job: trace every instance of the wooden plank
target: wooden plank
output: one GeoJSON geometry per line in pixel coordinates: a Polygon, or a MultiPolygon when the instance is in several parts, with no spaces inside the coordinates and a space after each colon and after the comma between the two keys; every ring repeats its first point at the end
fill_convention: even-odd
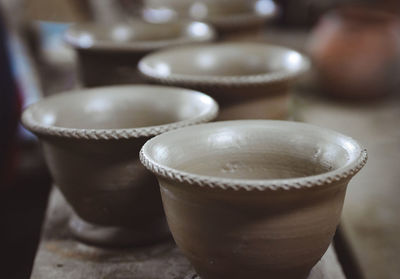
{"type": "MultiPolygon", "coordinates": [[[[56,188],[51,195],[41,243],[35,261],[31,279],[84,279],[124,279],[128,278],[147,279],[188,279],[197,277],[189,263],[181,253],[172,241],[149,247],[119,250],[97,248],[80,243],[71,238],[66,225],[72,211],[56,188]]],[[[331,246],[322,259],[311,272],[309,279],[341,279],[345,278],[331,246]]]]}

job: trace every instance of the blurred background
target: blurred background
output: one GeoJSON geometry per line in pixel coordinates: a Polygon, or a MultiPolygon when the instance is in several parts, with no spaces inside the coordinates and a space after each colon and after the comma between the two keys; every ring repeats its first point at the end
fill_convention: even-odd
{"type": "Polygon", "coordinates": [[[400,0],[375,1],[329,0],[212,0],[0,0],[0,129],[0,209],[1,223],[0,238],[1,278],[30,278],[51,185],[51,181],[36,138],[21,127],[19,121],[21,109],[45,96],[82,86],[77,56],[73,48],[64,42],[63,36],[70,24],[88,21],[105,24],[140,17],[152,22],[163,22],[178,18],[189,18],[206,21],[216,26],[219,41],[234,40],[264,42],[287,46],[310,56],[313,65],[312,70],[297,83],[292,106],[292,118],[334,129],[354,137],[364,144],[369,151],[370,159],[365,169],[350,183],[341,225],[335,239],[335,246],[339,259],[348,278],[399,278],[400,268],[398,261],[400,254],[400,174],[398,165],[400,157],[400,0]],[[235,22],[236,14],[249,14],[255,18],[261,14],[272,15],[252,26],[235,22]],[[231,24],[236,24],[234,32],[224,29],[231,24]]]}

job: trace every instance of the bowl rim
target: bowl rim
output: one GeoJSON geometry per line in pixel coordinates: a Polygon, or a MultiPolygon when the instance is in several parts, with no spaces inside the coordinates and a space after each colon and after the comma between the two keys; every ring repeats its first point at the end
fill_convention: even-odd
{"type": "Polygon", "coordinates": [[[67,139],[86,140],[114,140],[138,138],[155,136],[168,131],[213,120],[217,117],[219,111],[219,107],[216,101],[211,97],[201,92],[184,88],[165,86],[141,84],[133,85],[120,85],[99,87],[85,88],[63,92],[43,99],[25,108],[22,114],[21,121],[24,127],[31,131],[39,136],[48,136],[67,139]],[[132,128],[110,129],[96,129],[74,128],[46,125],[41,123],[34,118],[33,114],[33,110],[51,98],[60,98],[72,94],[85,94],[85,92],[92,92],[108,90],[129,89],[137,89],[144,88],[166,89],[171,92],[178,90],[183,94],[192,94],[207,98],[210,104],[202,113],[194,117],[178,121],[160,125],[148,126],[132,128]]]}
{"type": "Polygon", "coordinates": [[[146,52],[162,48],[183,45],[193,43],[209,42],[215,40],[216,36],[216,29],[211,25],[202,21],[178,19],[164,23],[159,23],[149,22],[142,19],[133,19],[127,22],[115,22],[110,25],[124,24],[132,27],[135,24],[158,26],[165,29],[165,24],[177,24],[188,27],[192,24],[201,24],[207,27],[207,35],[203,36],[182,36],[169,39],[155,40],[142,40],[123,42],[118,42],[110,40],[98,39],[94,39],[92,44],[86,44],[79,41],[78,36],[70,33],[81,28],[83,30],[89,28],[97,28],[101,26],[93,22],[75,23],[70,25],[70,26],[64,34],[63,38],[66,43],[77,49],[82,49],[104,51],[129,51],[146,52]]]}
{"type": "Polygon", "coordinates": [[[164,7],[160,8],[148,7],[144,7],[142,11],[144,14],[149,11],[167,10],[175,14],[173,18],[186,18],[203,21],[208,23],[214,26],[218,29],[224,29],[218,31],[229,30],[233,30],[239,28],[243,28],[256,25],[265,23],[267,21],[274,19],[279,13],[279,7],[274,1],[270,1],[270,4],[273,5],[273,9],[269,12],[265,13],[258,12],[255,8],[253,11],[227,14],[221,15],[215,15],[202,18],[198,18],[187,15],[178,15],[180,14],[173,11],[175,11],[173,7],[164,7]]]}
{"type": "Polygon", "coordinates": [[[249,42],[223,42],[221,43],[207,43],[195,46],[184,46],[174,47],[157,51],[144,56],[138,63],[138,68],[141,73],[149,79],[164,84],[178,84],[186,86],[191,86],[195,85],[200,86],[227,87],[250,86],[260,86],[273,83],[282,83],[291,81],[296,79],[301,75],[310,69],[311,63],[309,59],[303,54],[296,50],[281,46],[272,44],[249,42]],[[280,71],[249,75],[237,76],[227,76],[193,75],[177,73],[170,73],[166,75],[161,74],[152,67],[148,65],[148,60],[163,54],[173,52],[177,52],[181,50],[187,50],[200,49],[214,47],[220,47],[222,46],[245,47],[243,46],[263,47],[271,49],[277,49],[298,54],[301,57],[300,68],[294,71],[289,71],[285,69],[280,71]]]}
{"type": "Polygon", "coordinates": [[[251,26],[261,24],[276,17],[278,14],[278,7],[273,0],[271,3],[274,7],[272,11],[268,13],[261,13],[256,10],[249,12],[235,13],[228,15],[211,16],[200,20],[210,23],[218,28],[227,29],[232,30],[238,28],[244,28],[247,26],[251,26]]]}
{"type": "MultiPolygon", "coordinates": [[[[142,163],[148,170],[161,177],[170,180],[211,189],[228,190],[262,191],[271,190],[287,190],[304,189],[344,182],[356,174],[365,165],[368,158],[367,150],[359,145],[358,142],[351,138],[335,131],[314,125],[299,122],[275,120],[234,120],[232,121],[225,121],[203,124],[201,126],[209,125],[218,126],[226,126],[234,122],[238,123],[240,122],[245,123],[257,122],[274,123],[277,125],[285,125],[289,126],[293,125],[307,127],[320,131],[324,131],[341,137],[350,141],[356,146],[360,153],[350,163],[332,170],[320,174],[303,177],[288,178],[282,179],[243,179],[223,178],[215,176],[200,175],[180,170],[160,164],[150,157],[148,150],[151,144],[159,139],[159,137],[152,138],[144,144],[140,151],[140,159],[142,163]]],[[[166,136],[177,131],[172,131],[161,135],[166,136]]],[[[183,133],[184,129],[177,130],[183,133]]]]}

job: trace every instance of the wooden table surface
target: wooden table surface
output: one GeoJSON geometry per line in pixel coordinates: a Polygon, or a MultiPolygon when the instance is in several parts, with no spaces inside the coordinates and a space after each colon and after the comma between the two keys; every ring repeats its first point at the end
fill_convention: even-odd
{"type": "MultiPolygon", "coordinates": [[[[72,239],[68,231],[67,224],[71,210],[58,190],[54,189],[51,195],[41,242],[35,261],[31,279],[124,279],[132,278],[139,279],[189,279],[198,278],[188,262],[172,241],[170,241],[149,247],[145,247],[127,250],[117,250],[97,248],[80,243],[72,239]]],[[[330,247],[320,262],[315,266],[308,279],[345,279],[340,266],[336,258],[334,250],[330,247]]]]}

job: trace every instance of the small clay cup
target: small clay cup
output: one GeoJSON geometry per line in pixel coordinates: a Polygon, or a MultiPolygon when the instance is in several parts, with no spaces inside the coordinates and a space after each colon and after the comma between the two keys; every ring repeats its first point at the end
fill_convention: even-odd
{"type": "Polygon", "coordinates": [[[144,145],[140,154],[142,163],[158,177],[163,203],[170,229],[177,244],[192,264],[202,279],[293,278],[299,279],[307,277],[311,269],[319,260],[328,248],[339,222],[348,182],[366,164],[367,154],[355,140],[333,131],[302,123],[267,120],[244,120],[211,123],[177,130],[153,138],[144,145]]]}
{"type": "Polygon", "coordinates": [[[231,35],[236,35],[239,33],[253,33],[256,31],[262,31],[265,27],[266,23],[274,18],[277,14],[278,9],[276,4],[271,0],[191,0],[187,1],[171,0],[147,0],[144,4],[144,16],[150,20],[155,21],[164,21],[173,18],[188,18],[194,20],[200,20],[211,24],[217,31],[219,39],[229,39],[231,35]]]}
{"type": "Polygon", "coordinates": [[[179,88],[143,85],[135,86],[115,86],[66,92],[44,99],[30,106],[23,112],[22,119],[24,126],[38,136],[42,143],[46,161],[55,183],[77,214],[70,222],[72,232],[80,239],[93,244],[114,246],[142,244],[160,239],[169,234],[163,212],[156,178],[141,165],[139,159],[139,150],[149,138],[170,130],[215,119],[218,109],[217,104],[213,99],[202,93],[179,88]]]}
{"type": "Polygon", "coordinates": [[[309,68],[309,60],[301,54],[293,50],[268,44],[232,42],[188,47],[178,47],[159,51],[145,56],[139,63],[139,70],[153,82],[201,90],[215,98],[221,107],[218,120],[251,119],[287,119],[289,115],[290,89],[293,83],[300,75],[309,68]]]}
{"type": "Polygon", "coordinates": [[[145,55],[152,51],[166,47],[193,43],[208,42],[214,39],[215,35],[214,29],[210,26],[204,23],[192,21],[178,20],[162,24],[152,23],[140,20],[133,20],[126,23],[103,24],[89,23],[76,24],[71,26],[64,36],[67,43],[74,47],[77,53],[79,63],[81,80],[84,86],[90,87],[94,86],[133,83],[140,83],[144,80],[139,74],[137,70],[137,62],[145,55]]]}

